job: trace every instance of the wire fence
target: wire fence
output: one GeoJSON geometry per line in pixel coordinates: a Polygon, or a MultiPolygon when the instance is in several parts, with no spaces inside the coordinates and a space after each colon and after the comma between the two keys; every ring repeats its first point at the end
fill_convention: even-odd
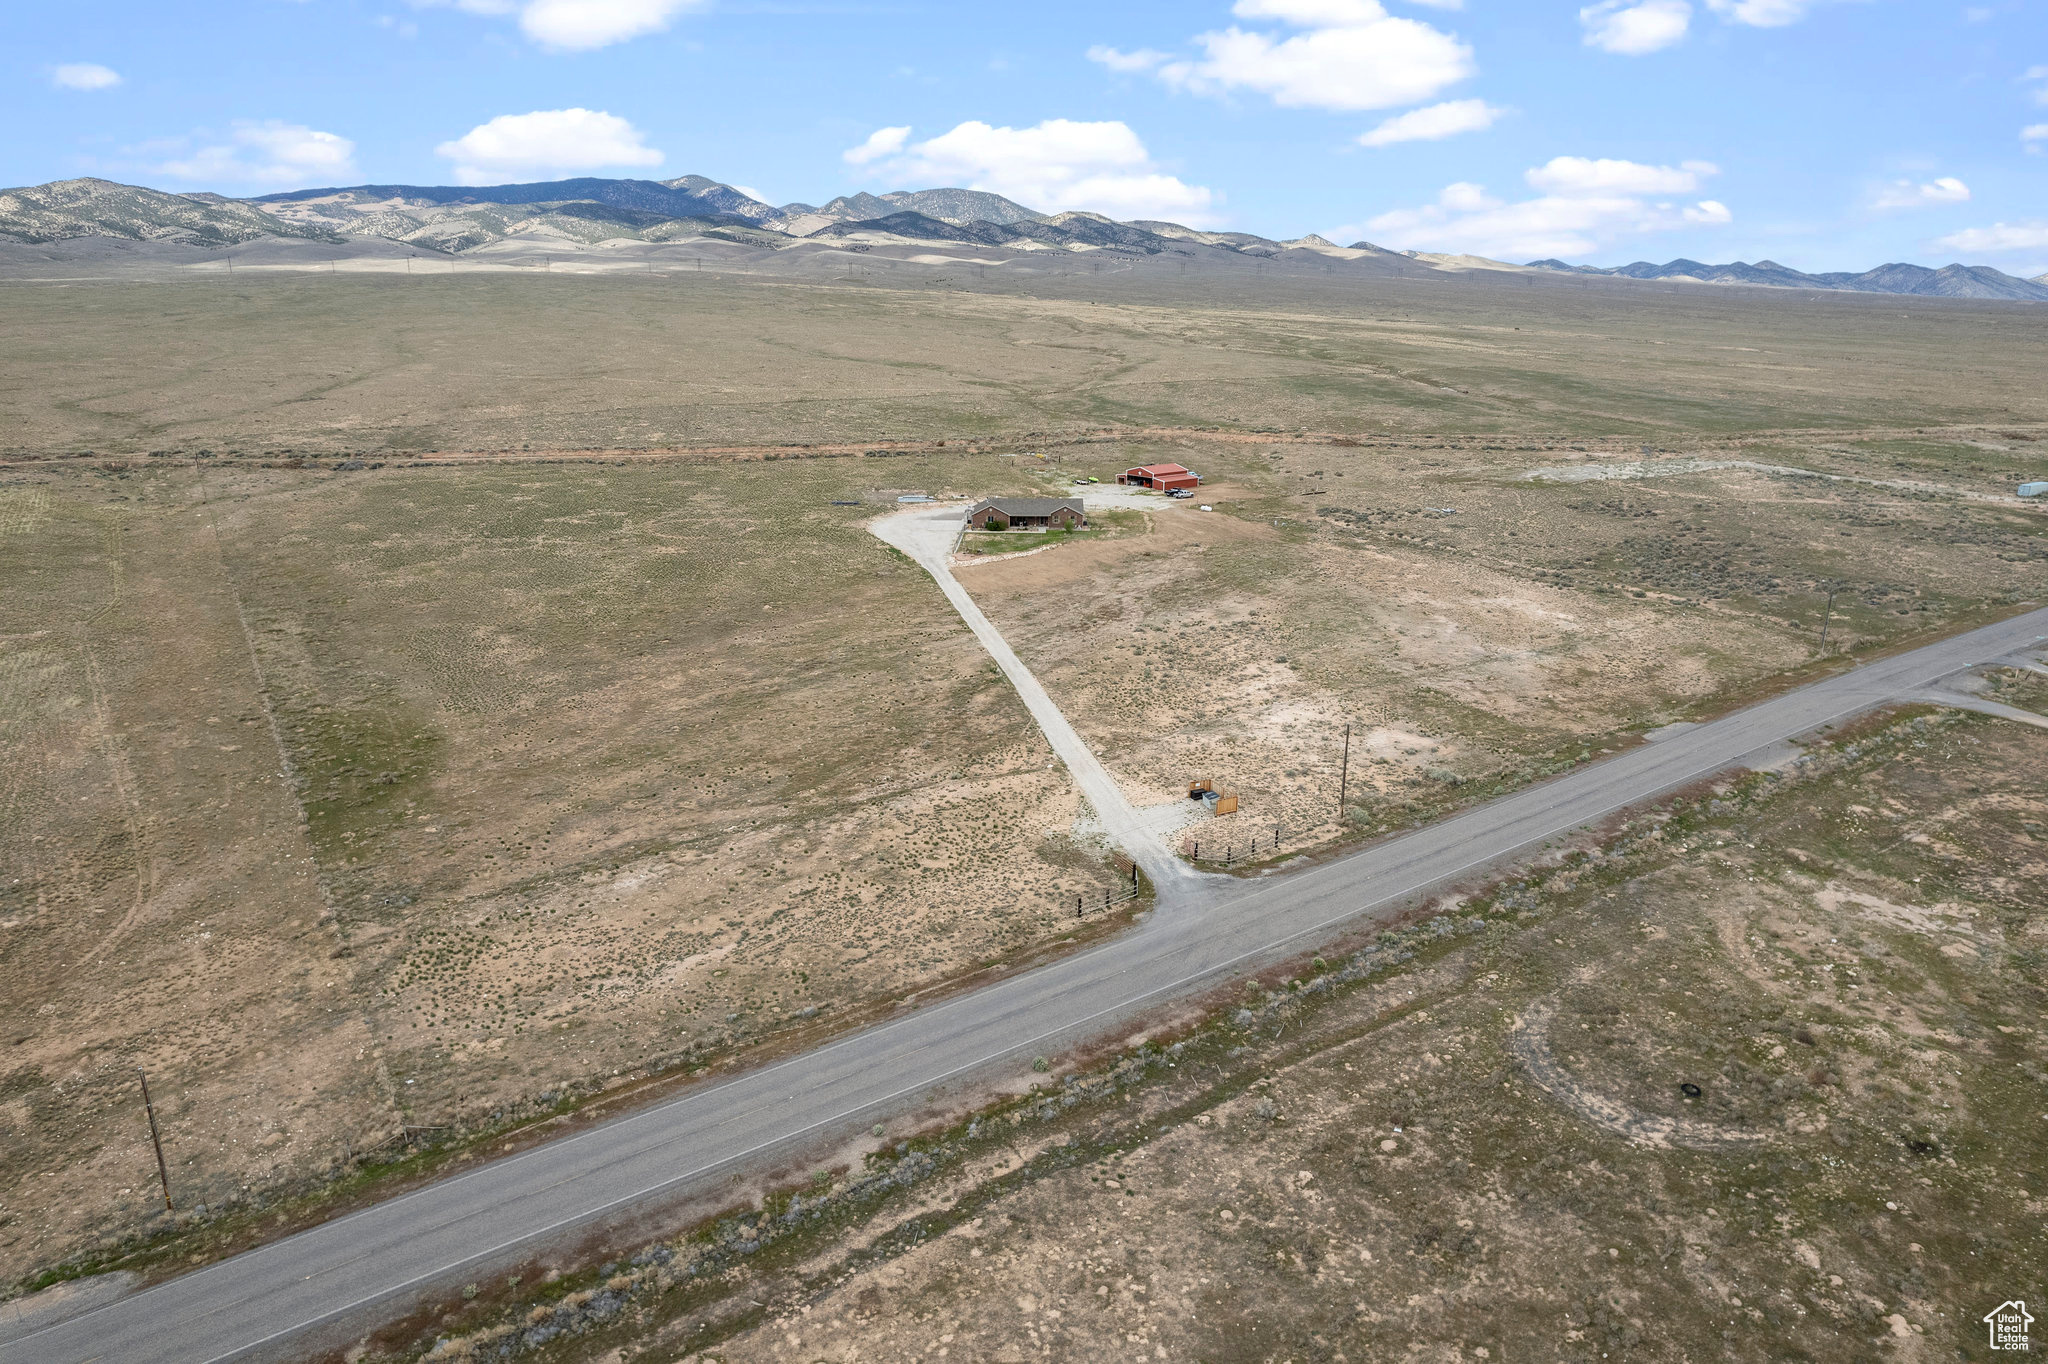
{"type": "Polygon", "coordinates": [[[1131,880],[1113,889],[1105,889],[1096,895],[1076,894],[1076,918],[1084,918],[1090,911],[1105,912],[1114,907],[1139,898],[1143,892],[1135,876],[1131,880]]]}

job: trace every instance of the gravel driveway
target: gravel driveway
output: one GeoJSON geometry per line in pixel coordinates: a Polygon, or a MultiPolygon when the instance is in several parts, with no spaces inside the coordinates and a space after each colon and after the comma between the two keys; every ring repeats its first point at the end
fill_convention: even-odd
{"type": "Polygon", "coordinates": [[[948,561],[965,525],[965,508],[950,506],[912,510],[870,522],[871,532],[925,568],[1008,679],[1079,786],[1110,840],[1134,859],[1151,880],[1162,901],[1187,893],[1208,879],[1177,857],[1149,826],[1101,762],[951,572],[948,561]]]}

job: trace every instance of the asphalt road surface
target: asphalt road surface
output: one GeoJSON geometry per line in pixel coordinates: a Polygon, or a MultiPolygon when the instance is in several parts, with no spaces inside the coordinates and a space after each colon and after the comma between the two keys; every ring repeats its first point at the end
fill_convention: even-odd
{"type": "Polygon", "coordinates": [[[404,1195],[0,1345],[3,1364],[151,1364],[301,1357],[314,1342],[397,1315],[432,1290],[445,1290],[652,1200],[693,1188],[710,1189],[792,1145],[846,1133],[980,1081],[1016,1077],[1034,1056],[1105,1034],[1166,1001],[1224,981],[1232,972],[1303,952],[1338,930],[1396,910],[1432,887],[1540,848],[1554,838],[1738,764],[1747,755],[1926,688],[1963,669],[2039,648],[2048,636],[2046,609],[1872,664],[1578,769],[1538,786],[1300,873],[1253,882],[1201,883],[1163,901],[1140,927],[1090,950],[879,1025],[818,1049],[404,1195]]]}

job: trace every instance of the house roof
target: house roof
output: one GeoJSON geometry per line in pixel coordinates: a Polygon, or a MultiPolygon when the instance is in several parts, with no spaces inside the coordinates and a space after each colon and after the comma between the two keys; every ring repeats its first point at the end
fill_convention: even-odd
{"type": "Polygon", "coordinates": [[[970,511],[971,516],[991,507],[1010,517],[1047,517],[1062,509],[1069,509],[1078,514],[1085,514],[1082,499],[1072,498],[991,497],[982,501],[970,511]]]}
{"type": "Polygon", "coordinates": [[[1176,463],[1163,463],[1143,466],[1138,466],[1126,472],[1129,473],[1142,473],[1155,476],[1180,475],[1190,473],[1185,467],[1176,463]]]}

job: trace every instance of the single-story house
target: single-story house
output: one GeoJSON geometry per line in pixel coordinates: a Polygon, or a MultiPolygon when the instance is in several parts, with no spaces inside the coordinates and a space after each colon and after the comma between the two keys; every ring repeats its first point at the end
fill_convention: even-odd
{"type": "Polygon", "coordinates": [[[1117,483],[1145,487],[1165,491],[1196,488],[1201,481],[1199,476],[1183,466],[1173,463],[1163,463],[1131,468],[1118,476],[1117,483]]]}
{"type": "Polygon", "coordinates": [[[968,514],[968,525],[984,529],[1042,529],[1065,528],[1086,525],[1086,518],[1082,500],[1074,498],[993,497],[978,503],[968,514]]]}

